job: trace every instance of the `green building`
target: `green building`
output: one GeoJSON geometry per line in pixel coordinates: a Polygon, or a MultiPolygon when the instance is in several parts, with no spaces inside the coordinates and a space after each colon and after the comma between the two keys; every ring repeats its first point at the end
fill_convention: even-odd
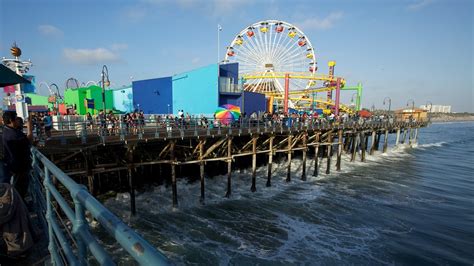
{"type": "MultiPolygon", "coordinates": [[[[64,102],[68,108],[73,108],[76,110],[77,114],[84,115],[88,112],[94,115],[99,113],[99,111],[103,109],[102,98],[102,88],[98,86],[93,85],[93,86],[77,88],[67,89],[64,94],[64,102]],[[87,108],[86,99],[93,100],[94,108],[87,108]]],[[[106,110],[113,110],[113,94],[111,90],[105,90],[106,106],[106,110]]]]}

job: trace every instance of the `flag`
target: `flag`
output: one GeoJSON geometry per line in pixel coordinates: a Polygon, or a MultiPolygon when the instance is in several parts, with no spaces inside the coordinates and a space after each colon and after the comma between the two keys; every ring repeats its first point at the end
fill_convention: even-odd
{"type": "Polygon", "coordinates": [[[90,109],[94,109],[95,105],[94,104],[94,99],[89,99],[85,98],[84,101],[85,107],[90,109]]]}

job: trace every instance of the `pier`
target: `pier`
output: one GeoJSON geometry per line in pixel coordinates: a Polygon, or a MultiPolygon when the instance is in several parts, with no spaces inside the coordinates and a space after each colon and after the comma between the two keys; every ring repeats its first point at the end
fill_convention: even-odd
{"type": "Polygon", "coordinates": [[[268,165],[266,187],[272,184],[272,165],[276,158],[282,160],[286,156],[287,170],[286,183],[295,178],[306,180],[308,162],[315,166],[312,175],[316,177],[321,169],[327,174],[341,169],[341,157],[343,153],[351,154],[351,161],[359,160],[365,161],[366,153],[373,154],[376,150],[387,151],[389,136],[393,134],[397,145],[405,143],[410,144],[416,143],[419,128],[427,126],[428,122],[359,122],[332,123],[310,119],[303,121],[285,121],[281,122],[252,120],[245,120],[231,126],[221,126],[218,122],[216,127],[205,127],[196,120],[186,123],[171,126],[151,120],[147,121],[143,127],[134,132],[121,126],[118,130],[111,134],[99,129],[88,129],[83,122],[76,122],[72,127],[58,124],[60,130],[39,150],[68,175],[86,186],[92,195],[99,195],[113,189],[130,192],[130,212],[136,214],[135,197],[135,188],[155,184],[170,184],[172,191],[172,203],[174,208],[179,205],[177,179],[187,177],[200,183],[201,189],[199,201],[205,203],[206,193],[205,180],[208,175],[227,175],[227,186],[222,188],[222,195],[230,198],[232,194],[232,178],[234,170],[240,168],[251,168],[252,181],[248,188],[254,192],[262,188],[256,187],[257,165],[268,165]],[[291,162],[297,155],[302,157],[302,170],[298,176],[291,176],[291,162]],[[326,158],[326,165],[321,165],[322,158],[326,158]]]}

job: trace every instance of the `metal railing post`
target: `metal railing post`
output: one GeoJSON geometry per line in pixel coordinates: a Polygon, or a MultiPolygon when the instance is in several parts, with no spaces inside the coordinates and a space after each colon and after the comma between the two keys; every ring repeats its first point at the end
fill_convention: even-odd
{"type": "Polygon", "coordinates": [[[75,220],[71,222],[73,222],[73,234],[78,247],[78,251],[79,265],[86,265],[85,257],[86,259],[87,257],[87,249],[86,245],[81,237],[80,238],[79,232],[82,227],[88,227],[87,222],[85,219],[84,208],[74,195],[70,195],[73,197],[73,200],[75,208],[75,220]]]}
{"type": "Polygon", "coordinates": [[[48,249],[49,251],[52,256],[53,264],[56,265],[63,265],[62,261],[60,258],[55,241],[55,237],[54,237],[52,224],[53,216],[51,203],[51,194],[48,187],[48,183],[50,183],[50,175],[49,170],[46,165],[45,167],[44,165],[44,173],[45,175],[43,183],[45,188],[46,196],[47,209],[46,214],[46,218],[48,225],[48,240],[49,238],[48,249]]]}

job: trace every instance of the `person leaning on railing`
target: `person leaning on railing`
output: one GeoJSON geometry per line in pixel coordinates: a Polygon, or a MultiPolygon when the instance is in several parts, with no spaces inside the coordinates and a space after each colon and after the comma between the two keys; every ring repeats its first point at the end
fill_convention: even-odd
{"type": "Polygon", "coordinates": [[[31,169],[31,159],[30,148],[33,137],[31,116],[27,122],[27,134],[23,133],[23,126],[18,123],[16,112],[12,111],[3,112],[3,121],[4,125],[3,134],[3,144],[4,162],[7,175],[14,177],[12,183],[18,191],[22,198],[25,198],[27,192],[29,181],[29,173],[31,169]]]}

